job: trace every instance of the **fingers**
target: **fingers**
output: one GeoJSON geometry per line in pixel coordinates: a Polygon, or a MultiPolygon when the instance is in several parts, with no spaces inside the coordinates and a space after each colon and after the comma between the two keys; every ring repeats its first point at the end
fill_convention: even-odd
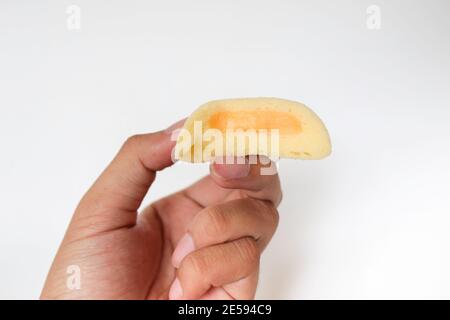
{"type": "Polygon", "coordinates": [[[172,256],[172,264],[178,269],[177,278],[172,285],[171,299],[194,299],[206,294],[206,297],[220,296],[224,298],[228,295],[236,299],[251,299],[254,295],[256,288],[259,263],[259,256],[273,235],[278,224],[278,213],[272,202],[248,198],[230,201],[216,206],[205,208],[196,215],[188,227],[187,232],[179,242],[172,256]],[[224,286],[226,292],[219,291],[219,286],[224,286]]]}
{"type": "Polygon", "coordinates": [[[273,170],[275,166],[266,159],[259,158],[257,164],[221,164],[215,163],[210,166],[212,174],[184,191],[186,195],[192,198],[206,208],[197,214],[188,227],[187,233],[183,236],[176,247],[172,256],[172,263],[178,270],[176,279],[172,285],[170,292],[170,299],[187,299],[215,297],[246,299],[253,298],[256,289],[259,265],[259,255],[270,240],[278,224],[278,214],[276,207],[281,201],[281,189],[278,174],[273,170]],[[245,261],[241,258],[242,252],[248,252],[257,255],[257,263],[250,259],[245,261]],[[254,246],[256,253],[248,250],[249,242],[254,246]],[[262,169],[270,167],[269,172],[262,169]],[[241,251],[235,247],[239,248],[244,247],[241,251]]]}
{"type": "Polygon", "coordinates": [[[256,164],[226,164],[213,163],[210,168],[212,178],[217,185],[225,189],[238,189],[242,190],[244,194],[250,197],[258,199],[271,201],[277,207],[281,201],[282,195],[280,183],[275,164],[266,157],[259,156],[256,164]]]}
{"type": "Polygon", "coordinates": [[[271,201],[277,207],[281,201],[282,195],[280,183],[275,164],[265,157],[260,156],[256,164],[221,164],[215,163],[210,166],[211,174],[197,182],[183,191],[185,195],[204,207],[210,206],[227,200],[245,197],[252,197],[258,199],[271,201]]]}
{"type": "Polygon", "coordinates": [[[177,277],[171,288],[169,295],[169,299],[195,299],[208,292],[211,288],[215,288],[247,278],[247,284],[238,297],[232,298],[249,299],[253,298],[256,287],[256,283],[252,279],[251,275],[258,271],[259,265],[260,251],[254,239],[250,237],[241,238],[241,239],[198,250],[187,256],[183,261],[177,273],[177,277]]]}
{"type": "Polygon", "coordinates": [[[183,259],[194,250],[217,244],[234,240],[249,236],[256,240],[260,251],[263,250],[273,235],[278,224],[278,213],[272,203],[249,198],[250,199],[238,199],[204,209],[197,214],[189,225],[186,233],[179,242],[172,256],[172,263],[175,267],[179,267],[183,259]]]}
{"type": "Polygon", "coordinates": [[[184,190],[183,191],[187,197],[193,199],[197,203],[204,207],[215,205],[222,202],[229,197],[229,195],[235,190],[231,189],[226,189],[219,186],[210,175],[209,175],[196,182],[192,185],[184,190]]]}
{"type": "Polygon", "coordinates": [[[137,211],[150,186],[154,180],[156,172],[172,164],[171,153],[175,143],[171,137],[172,131],[182,125],[182,120],[165,131],[154,133],[133,136],[126,141],[116,156],[84,196],[76,211],[72,224],[86,225],[90,232],[100,232],[135,224],[137,211]]]}

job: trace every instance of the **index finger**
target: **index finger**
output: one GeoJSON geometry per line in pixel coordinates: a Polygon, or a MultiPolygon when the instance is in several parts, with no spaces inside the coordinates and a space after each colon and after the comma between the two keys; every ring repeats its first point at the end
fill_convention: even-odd
{"type": "Polygon", "coordinates": [[[232,193],[232,196],[242,197],[245,196],[262,200],[271,201],[276,208],[281,201],[282,197],[281,185],[275,163],[266,157],[262,156],[254,158],[245,158],[245,164],[241,164],[237,161],[233,164],[222,163],[223,161],[212,163],[210,167],[211,176],[215,183],[221,187],[227,189],[236,189],[240,190],[237,195],[232,193]]]}
{"type": "Polygon", "coordinates": [[[266,158],[259,157],[256,163],[252,164],[248,163],[242,164],[238,164],[236,158],[233,164],[229,164],[218,161],[211,164],[210,169],[211,174],[183,191],[186,195],[193,199],[204,207],[216,204],[224,201],[238,198],[249,197],[272,202],[274,206],[278,206],[281,201],[282,195],[281,187],[278,172],[277,174],[275,164],[266,158]]]}

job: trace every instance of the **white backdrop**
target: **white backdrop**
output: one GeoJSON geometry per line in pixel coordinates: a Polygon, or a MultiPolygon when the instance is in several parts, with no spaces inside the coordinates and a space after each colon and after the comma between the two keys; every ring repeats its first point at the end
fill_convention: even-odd
{"type": "MultiPolygon", "coordinates": [[[[450,40],[450,2],[446,0],[414,1],[387,0],[241,1],[194,0],[190,1],[32,0],[0,0],[0,298],[37,298],[49,267],[75,206],[84,192],[109,161],[128,135],[161,129],[186,116],[200,104],[211,99],[254,96],[273,96],[302,101],[312,107],[328,125],[333,143],[333,155],[324,161],[281,161],[280,166],[284,195],[279,229],[263,258],[258,298],[450,298],[450,40]],[[369,5],[377,5],[381,12],[381,30],[372,30],[366,25],[369,5]],[[81,30],[67,28],[68,5],[77,5],[81,10],[81,30]]],[[[148,197],[149,201],[185,186],[207,173],[207,167],[178,164],[159,176],[148,197]]]]}

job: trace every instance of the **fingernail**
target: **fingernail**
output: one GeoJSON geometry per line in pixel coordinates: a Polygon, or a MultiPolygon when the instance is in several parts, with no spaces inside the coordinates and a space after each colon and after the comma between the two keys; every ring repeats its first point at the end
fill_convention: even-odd
{"type": "Polygon", "coordinates": [[[181,128],[186,120],[186,118],[183,119],[178,121],[170,126],[166,129],[164,130],[166,134],[170,135],[176,130],[181,128]]]}
{"type": "Polygon", "coordinates": [[[181,239],[178,243],[172,255],[172,263],[175,268],[178,268],[181,263],[181,262],[187,255],[195,250],[195,247],[194,242],[191,236],[187,233],[181,239]]]}
{"type": "Polygon", "coordinates": [[[181,299],[183,295],[183,291],[179,280],[176,278],[172,284],[169,291],[169,299],[172,300],[177,300],[181,299]]]}

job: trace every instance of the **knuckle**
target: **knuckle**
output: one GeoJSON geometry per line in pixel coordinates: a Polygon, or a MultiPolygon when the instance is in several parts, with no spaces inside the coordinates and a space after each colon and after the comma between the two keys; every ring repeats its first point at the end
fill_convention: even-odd
{"type": "Polygon", "coordinates": [[[274,227],[274,229],[278,226],[279,220],[279,214],[277,209],[271,201],[257,200],[255,200],[257,207],[258,205],[261,212],[262,212],[265,218],[269,220],[270,225],[274,227]]]}
{"type": "Polygon", "coordinates": [[[284,195],[284,193],[281,189],[280,191],[278,200],[276,204],[277,208],[283,201],[284,195]]]}
{"type": "Polygon", "coordinates": [[[203,226],[202,230],[207,237],[212,237],[216,238],[220,235],[227,233],[229,223],[223,210],[218,207],[213,207],[204,211],[203,220],[202,224],[203,226]]]}
{"type": "Polygon", "coordinates": [[[127,138],[123,145],[124,148],[131,148],[131,149],[136,147],[139,142],[141,138],[141,135],[137,134],[135,135],[133,135],[127,138]]]}
{"type": "Polygon", "coordinates": [[[272,224],[274,227],[275,229],[278,225],[279,221],[279,213],[276,207],[270,202],[266,203],[266,204],[268,208],[268,216],[270,217],[272,224]]]}
{"type": "Polygon", "coordinates": [[[256,242],[253,238],[248,237],[242,239],[234,244],[237,246],[237,250],[240,258],[243,264],[252,267],[258,264],[259,263],[260,255],[260,251],[258,246],[256,242]]]}
{"type": "Polygon", "coordinates": [[[182,264],[181,262],[180,270],[184,270],[186,273],[190,274],[195,273],[193,274],[204,275],[208,271],[208,267],[206,261],[200,256],[194,253],[194,254],[189,255],[183,259],[182,264]]]}

